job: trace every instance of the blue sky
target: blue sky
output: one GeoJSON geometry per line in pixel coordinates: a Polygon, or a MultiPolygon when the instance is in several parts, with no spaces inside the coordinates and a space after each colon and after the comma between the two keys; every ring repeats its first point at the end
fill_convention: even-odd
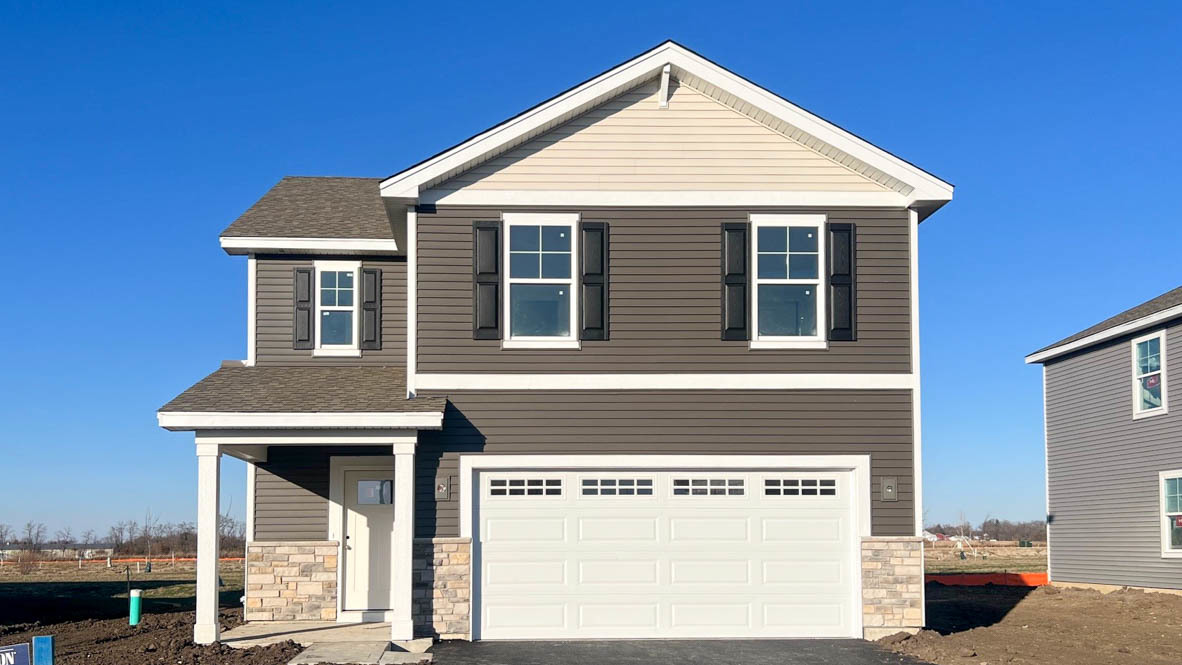
{"type": "MultiPolygon", "coordinates": [[[[245,261],[222,254],[216,234],[285,174],[387,176],[669,37],[956,184],[956,200],[921,227],[925,496],[928,520],[1041,517],[1044,511],[1040,371],[1022,364],[1024,354],[1179,284],[1173,261],[1158,254],[1182,241],[1174,163],[1182,149],[1179,125],[1182,12],[1172,3],[1021,3],[1001,7],[964,3],[684,3],[646,8],[635,2],[583,4],[573,13],[555,4],[493,3],[471,11],[430,3],[257,4],[122,4],[0,6],[0,220],[5,234],[0,250],[8,272],[0,351],[0,522],[19,524],[30,518],[78,532],[153,512],[172,522],[194,519],[195,465],[191,436],[158,430],[153,410],[227,358],[244,357],[245,261]]],[[[242,463],[225,462],[224,497],[241,517],[245,498],[242,463]]]]}

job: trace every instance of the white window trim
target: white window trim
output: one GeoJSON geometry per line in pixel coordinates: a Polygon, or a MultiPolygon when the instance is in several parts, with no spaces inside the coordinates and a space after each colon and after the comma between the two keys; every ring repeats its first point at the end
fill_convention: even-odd
{"type": "Polygon", "coordinates": [[[826,216],[821,214],[750,214],[749,218],[751,223],[749,262],[751,278],[750,308],[752,315],[752,334],[749,348],[753,350],[782,349],[827,349],[826,328],[827,324],[826,307],[827,278],[826,273],[826,216]],[[818,234],[818,277],[814,280],[788,279],[759,279],[758,274],[758,230],[763,227],[816,227],[818,234]],[[760,336],[759,329],[758,289],[762,283],[775,284],[815,284],[817,289],[816,300],[817,305],[816,318],[817,334],[812,336],[760,336]]]}
{"type": "Polygon", "coordinates": [[[505,349],[580,349],[578,334],[578,225],[580,218],[579,213],[503,213],[502,218],[503,225],[502,262],[504,277],[503,318],[505,329],[501,347],[505,349]],[[571,270],[569,279],[529,278],[511,278],[510,273],[510,246],[511,226],[564,225],[569,227],[571,242],[571,270]],[[511,292],[513,284],[550,284],[565,283],[570,287],[569,335],[559,337],[514,336],[512,332],[511,311],[511,292]]]}
{"type": "Polygon", "coordinates": [[[1166,345],[1166,330],[1162,329],[1136,338],[1131,341],[1131,366],[1132,376],[1131,380],[1133,419],[1139,419],[1168,414],[1167,350],[1166,345]],[[1140,409],[1140,380],[1137,351],[1138,344],[1155,338],[1159,339],[1161,389],[1162,403],[1160,407],[1144,410],[1140,409]]]}
{"type": "MultiPolygon", "coordinates": [[[[314,293],[315,345],[312,356],[335,357],[360,357],[359,338],[360,333],[361,261],[314,261],[314,280],[313,289],[314,293]],[[323,348],[321,341],[321,320],[320,277],[322,271],[352,271],[354,276],[352,315],[353,327],[352,345],[331,345],[323,348]]],[[[331,311],[343,311],[342,307],[332,307],[331,311]]]]}
{"type": "Polygon", "coordinates": [[[1165,480],[1175,478],[1182,478],[1182,469],[1159,472],[1159,509],[1158,518],[1160,526],[1161,540],[1161,558],[1182,558],[1182,549],[1175,549],[1170,547],[1170,531],[1164,518],[1167,514],[1166,507],[1165,480]]]}

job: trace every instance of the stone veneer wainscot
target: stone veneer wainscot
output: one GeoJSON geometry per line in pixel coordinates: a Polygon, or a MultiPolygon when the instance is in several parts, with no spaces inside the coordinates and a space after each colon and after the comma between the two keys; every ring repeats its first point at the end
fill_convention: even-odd
{"type": "Polygon", "coordinates": [[[861,545],[862,602],[864,637],[871,640],[902,631],[915,633],[923,626],[923,542],[921,538],[905,537],[863,538],[861,545]]]}
{"type": "Polygon", "coordinates": [[[337,541],[285,541],[281,542],[250,542],[247,546],[246,596],[244,618],[248,621],[336,620],[338,545],[337,541]]]}
{"type": "Polygon", "coordinates": [[[415,538],[413,558],[413,616],[416,635],[435,637],[441,639],[471,639],[470,620],[471,596],[471,538],[415,538]]]}

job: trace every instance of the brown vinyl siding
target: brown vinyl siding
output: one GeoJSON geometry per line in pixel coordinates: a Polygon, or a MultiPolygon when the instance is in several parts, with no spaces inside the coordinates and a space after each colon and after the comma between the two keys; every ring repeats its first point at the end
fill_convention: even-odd
{"type": "Polygon", "coordinates": [[[914,535],[911,391],[832,391],[521,391],[449,393],[443,431],[420,432],[417,453],[416,530],[419,537],[459,535],[459,457],[460,453],[521,454],[863,454],[871,455],[873,535],[914,535]],[[880,477],[899,477],[899,502],[879,501],[880,477]],[[452,491],[449,501],[435,501],[433,491],[436,476],[451,477],[452,491]]]}
{"type": "Polygon", "coordinates": [[[1166,338],[1166,378],[1170,410],[1169,414],[1133,420],[1131,339],[1154,331],[1148,329],[1046,364],[1046,412],[1049,512],[1054,517],[1049,528],[1051,576],[1056,581],[1182,589],[1182,559],[1161,558],[1159,472],[1182,469],[1182,417],[1179,413],[1180,385],[1182,378],[1182,319],[1170,322],[1166,338]]]}
{"type": "Polygon", "coordinates": [[[330,472],[329,457],[335,455],[392,455],[390,447],[269,446],[268,461],[257,465],[255,480],[254,537],[255,541],[322,540],[327,539],[330,472]]]}
{"type": "MultiPolygon", "coordinates": [[[[314,357],[312,350],[293,350],[292,344],[293,304],[293,268],[313,266],[314,259],[309,257],[259,257],[257,265],[256,318],[256,364],[291,364],[295,363],[338,364],[355,364],[365,362],[379,362],[385,365],[406,366],[406,264],[403,258],[382,259],[370,258],[362,259],[362,267],[382,269],[382,349],[363,351],[361,358],[314,357]]],[[[332,257],[341,260],[355,260],[348,257],[332,257]]]]}
{"type": "Polygon", "coordinates": [[[478,220],[499,220],[502,210],[442,207],[434,214],[418,214],[418,371],[471,373],[712,372],[900,373],[910,371],[909,215],[902,209],[622,209],[616,208],[582,211],[582,219],[610,223],[610,341],[584,342],[580,351],[501,350],[499,340],[472,340],[472,222],[478,220]],[[746,222],[748,212],[825,212],[831,221],[855,223],[857,243],[857,342],[831,342],[828,350],[750,351],[746,342],[720,341],[720,227],[723,222],[746,222]]]}

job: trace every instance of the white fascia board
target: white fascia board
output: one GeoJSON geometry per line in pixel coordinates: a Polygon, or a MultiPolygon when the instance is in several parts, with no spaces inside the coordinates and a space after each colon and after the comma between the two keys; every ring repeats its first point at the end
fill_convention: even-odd
{"type": "Polygon", "coordinates": [[[1182,305],[1177,305],[1146,316],[1093,334],[1075,341],[1057,346],[1026,356],[1025,360],[1026,364],[1040,363],[1085,347],[1143,329],[1174,318],[1182,317],[1182,305]]]}
{"type": "Polygon", "coordinates": [[[318,412],[289,413],[205,412],[158,412],[158,423],[160,427],[174,431],[205,429],[299,428],[369,428],[442,429],[443,412],[318,412]]]}
{"type": "Polygon", "coordinates": [[[952,185],[796,106],[774,94],[671,42],[667,42],[626,63],[485,132],[434,158],[387,178],[379,186],[383,197],[416,199],[424,185],[468,166],[570,113],[574,113],[606,94],[658,76],[666,64],[678,67],[770,114],[779,118],[824,142],[913,187],[910,201],[950,201],[953,193],[952,185]]]}
{"type": "Polygon", "coordinates": [[[735,206],[793,206],[906,207],[913,203],[913,198],[894,192],[778,191],[719,191],[669,190],[665,191],[597,190],[536,191],[516,190],[468,190],[452,191],[432,190],[424,193],[420,203],[452,205],[523,206],[616,206],[620,207],[735,206]]]}
{"type": "Polygon", "coordinates": [[[377,254],[396,254],[400,251],[396,241],[392,239],[313,238],[263,237],[223,237],[218,238],[222,249],[230,254],[242,254],[276,252],[298,252],[352,254],[356,253],[377,254]]]}
{"type": "Polygon", "coordinates": [[[422,390],[824,390],[911,390],[918,384],[914,374],[889,373],[875,374],[804,374],[800,373],[691,374],[685,373],[649,374],[502,374],[419,373],[416,377],[417,389],[422,390]]]}

